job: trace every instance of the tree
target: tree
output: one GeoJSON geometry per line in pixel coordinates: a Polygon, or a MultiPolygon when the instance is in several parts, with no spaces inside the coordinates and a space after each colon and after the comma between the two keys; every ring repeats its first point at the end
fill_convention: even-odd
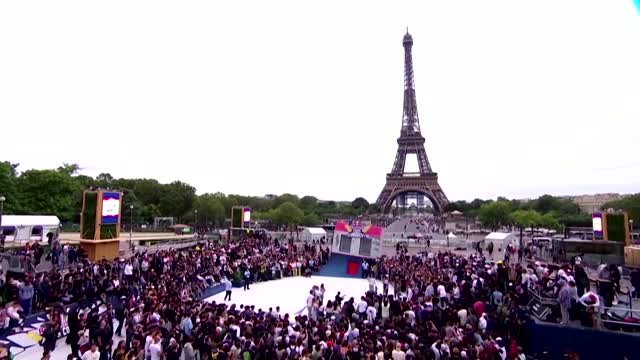
{"type": "Polygon", "coordinates": [[[167,185],[163,186],[163,193],[160,202],[159,207],[163,215],[175,217],[179,220],[184,215],[191,210],[193,205],[196,189],[190,185],[179,181],[175,181],[167,185]]]}
{"type": "Polygon", "coordinates": [[[523,234],[525,228],[530,227],[533,229],[533,227],[541,222],[541,215],[537,211],[533,210],[517,210],[510,214],[511,224],[515,225],[520,231],[520,246],[523,246],[523,234]]]}
{"type": "Polygon", "coordinates": [[[0,196],[5,196],[5,202],[3,206],[4,213],[11,214],[13,213],[18,200],[17,198],[17,191],[16,187],[18,179],[17,176],[17,170],[18,164],[13,164],[4,160],[0,164],[0,196]]]}
{"type": "Polygon", "coordinates": [[[74,196],[82,190],[79,186],[67,173],[54,170],[27,170],[18,178],[17,185],[18,200],[19,202],[18,211],[24,214],[35,215],[56,215],[63,221],[69,221],[75,219],[80,211],[80,209],[75,207],[76,202],[74,196]]]}
{"type": "Polygon", "coordinates": [[[312,196],[304,196],[299,200],[299,205],[305,212],[310,211],[315,211],[318,203],[318,199],[316,197],[312,196]]]}
{"type": "Polygon", "coordinates": [[[142,221],[139,215],[142,205],[137,198],[134,191],[129,189],[123,189],[122,191],[123,193],[121,207],[121,224],[129,226],[130,222],[136,224],[142,221]],[[133,213],[131,208],[133,204],[133,213]]]}
{"type": "Polygon", "coordinates": [[[294,203],[290,202],[284,202],[276,209],[274,214],[273,214],[275,222],[279,224],[286,225],[292,231],[294,226],[300,224],[304,214],[294,203]]]}
{"type": "Polygon", "coordinates": [[[351,206],[355,209],[364,212],[368,209],[370,205],[368,201],[362,197],[358,197],[352,201],[351,206]]]}
{"type": "Polygon", "coordinates": [[[275,199],[273,203],[273,207],[277,208],[284,203],[289,202],[297,206],[299,202],[299,200],[298,196],[286,193],[279,196],[275,199]]]}
{"type": "Polygon", "coordinates": [[[225,209],[219,198],[212,194],[207,193],[197,197],[196,198],[194,206],[198,213],[198,223],[212,224],[215,226],[221,226],[224,224],[225,216],[225,209]]]}
{"type": "Polygon", "coordinates": [[[153,179],[134,179],[127,181],[124,179],[119,179],[116,183],[117,186],[121,186],[125,188],[129,188],[133,189],[136,194],[138,198],[142,203],[147,204],[159,205],[164,189],[165,185],[160,184],[157,180],[153,179]]]}
{"type": "Polygon", "coordinates": [[[108,173],[101,173],[96,177],[96,181],[102,186],[110,186],[114,181],[114,179],[112,175],[108,173]]]}
{"type": "Polygon", "coordinates": [[[79,165],[78,164],[74,164],[62,163],[64,164],[56,169],[56,170],[61,173],[65,174],[69,176],[72,176],[78,173],[81,169],[79,165]]]}
{"type": "Polygon", "coordinates": [[[615,210],[622,210],[627,212],[630,219],[634,221],[634,227],[636,227],[636,224],[640,224],[640,193],[626,196],[624,198],[606,203],[602,207],[603,210],[609,209],[611,208],[615,210]]]}
{"type": "Polygon", "coordinates": [[[556,217],[550,213],[544,215],[542,215],[540,219],[540,226],[546,229],[553,230],[559,230],[563,227],[562,226],[556,217]]]}
{"type": "Polygon", "coordinates": [[[145,204],[140,207],[138,211],[134,209],[134,222],[140,223],[153,224],[156,217],[160,217],[161,213],[159,207],[154,204],[145,204]]]}
{"type": "Polygon", "coordinates": [[[481,223],[485,226],[495,231],[501,227],[510,223],[511,206],[509,202],[501,201],[497,202],[492,202],[483,204],[480,208],[478,215],[481,223]]]}
{"type": "Polygon", "coordinates": [[[323,223],[322,222],[321,220],[316,214],[312,213],[308,213],[303,216],[301,220],[300,225],[310,227],[317,226],[323,223]]]}

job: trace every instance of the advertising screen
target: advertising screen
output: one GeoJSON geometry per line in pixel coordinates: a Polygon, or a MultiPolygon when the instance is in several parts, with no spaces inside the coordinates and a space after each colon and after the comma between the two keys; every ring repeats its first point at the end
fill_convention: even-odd
{"type": "Polygon", "coordinates": [[[251,220],[251,209],[249,208],[244,208],[243,211],[243,221],[245,226],[249,225],[251,220]]]}
{"type": "Polygon", "coordinates": [[[105,192],[103,195],[102,206],[102,210],[101,214],[102,224],[117,224],[119,219],[120,211],[120,193],[109,193],[105,192]]]}
{"type": "Polygon", "coordinates": [[[599,240],[603,239],[603,229],[602,214],[598,213],[594,213],[592,216],[592,224],[593,228],[594,238],[599,240]]]}

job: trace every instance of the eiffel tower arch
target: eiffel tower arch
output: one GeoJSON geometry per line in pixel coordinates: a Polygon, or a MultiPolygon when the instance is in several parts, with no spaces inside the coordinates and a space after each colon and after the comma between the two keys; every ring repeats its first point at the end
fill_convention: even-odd
{"type": "Polygon", "coordinates": [[[406,194],[417,194],[424,196],[430,200],[436,213],[444,212],[444,207],[448,204],[448,200],[438,182],[438,175],[433,171],[429,162],[425,148],[425,139],[421,133],[417,108],[414,79],[412,55],[413,38],[407,31],[403,39],[403,44],[405,55],[404,94],[402,124],[400,136],[397,140],[398,148],[392,170],[386,177],[386,183],[376,203],[383,213],[389,213],[395,200],[402,200],[406,194]],[[406,157],[410,154],[414,154],[418,161],[419,173],[405,173],[406,157]]]}

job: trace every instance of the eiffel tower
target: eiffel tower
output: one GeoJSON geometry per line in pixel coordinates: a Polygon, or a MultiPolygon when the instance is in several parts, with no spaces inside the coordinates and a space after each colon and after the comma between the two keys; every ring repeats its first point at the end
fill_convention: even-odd
{"type": "Polygon", "coordinates": [[[376,203],[383,213],[388,213],[395,199],[404,202],[406,194],[415,194],[426,196],[432,203],[436,213],[443,212],[448,200],[438,182],[437,173],[433,172],[424,146],[425,140],[421,133],[418,115],[415,91],[412,55],[413,38],[407,31],[403,39],[403,44],[405,55],[404,98],[402,124],[400,136],[397,140],[398,148],[391,173],[387,174],[386,183],[376,203]],[[405,173],[405,162],[408,154],[415,154],[418,161],[419,173],[405,173]]]}

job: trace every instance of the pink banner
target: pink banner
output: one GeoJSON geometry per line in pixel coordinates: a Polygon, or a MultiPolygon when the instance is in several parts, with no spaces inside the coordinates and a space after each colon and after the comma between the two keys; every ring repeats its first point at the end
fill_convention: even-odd
{"type": "Polygon", "coordinates": [[[364,224],[356,221],[351,223],[343,222],[337,222],[335,225],[335,232],[343,232],[351,234],[356,234],[360,233],[370,237],[379,238],[382,236],[383,227],[374,226],[369,224],[364,224]]]}

